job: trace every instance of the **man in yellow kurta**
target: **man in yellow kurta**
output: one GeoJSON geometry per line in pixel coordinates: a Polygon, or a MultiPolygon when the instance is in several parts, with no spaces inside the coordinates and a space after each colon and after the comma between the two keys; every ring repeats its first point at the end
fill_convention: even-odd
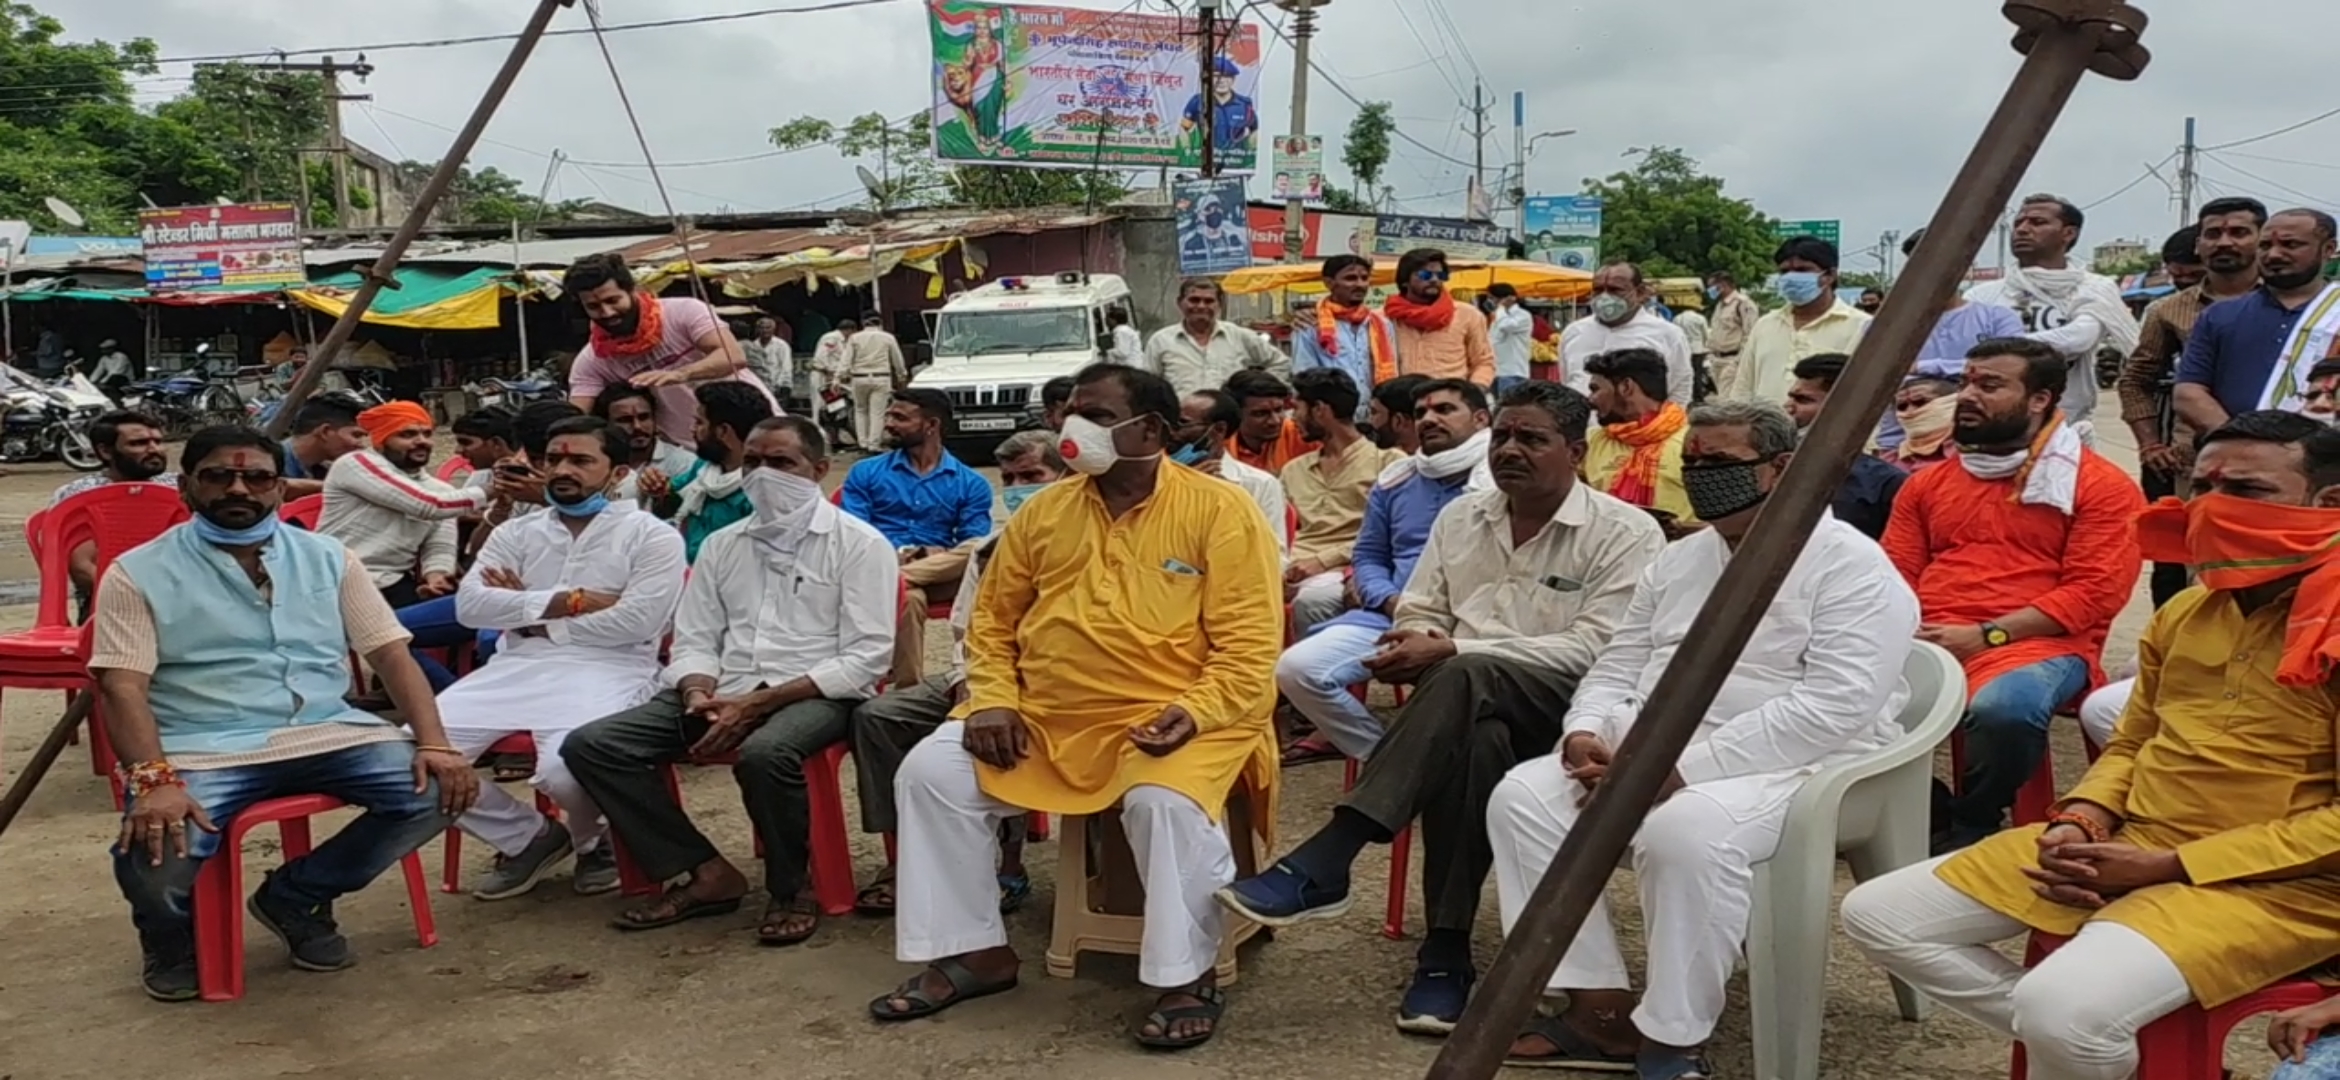
{"type": "Polygon", "coordinates": [[[869,1007],[880,1022],[912,1019],[1016,985],[1018,965],[997,910],[992,841],[996,822],[1031,811],[1092,815],[1118,804],[1146,896],[1138,976],[1165,993],[1134,1035],[1147,1046],[1179,1050],[1209,1041],[1224,1008],[1213,974],[1223,917],[1212,897],[1236,872],[1230,841],[1216,820],[1240,782],[1258,799],[1255,821],[1272,823],[1276,754],[1272,725],[1273,671],[1281,643],[1280,550],[1256,506],[1241,489],[1167,461],[1162,452],[1179,420],[1179,400],[1166,379],[1140,369],[1100,363],[1079,373],[1062,434],[1064,459],[1085,477],[1050,485],[1008,520],[984,577],[966,644],[968,698],[946,723],[908,755],[895,781],[900,816],[896,956],[927,968],[869,1007]]]}
{"type": "Polygon", "coordinates": [[[1849,937],[1889,972],[1955,1011],[2024,1041],[2037,1080],[2123,1080],[2136,1072],[2138,1028],[2191,1002],[2215,1007],[2340,954],[2340,784],[2336,784],[2334,662],[2340,651],[2340,439],[2340,432],[2293,413],[2243,413],[2205,438],[2192,475],[2194,501],[2165,500],[2138,521],[2146,559],[2194,564],[2202,581],[2161,608],[2140,641],[2136,693],[2104,754],[2043,825],[2007,830],[1959,853],[1864,882],[1845,899],[1842,916],[1849,937]],[[2028,930],[2071,939],[2027,972],[1990,945],[2028,930]]]}

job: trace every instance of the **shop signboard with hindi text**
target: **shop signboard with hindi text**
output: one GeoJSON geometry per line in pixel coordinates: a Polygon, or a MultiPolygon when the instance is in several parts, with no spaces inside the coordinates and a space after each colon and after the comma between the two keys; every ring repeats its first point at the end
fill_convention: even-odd
{"type": "Polygon", "coordinates": [[[149,291],[164,291],[209,286],[274,286],[303,284],[307,280],[297,211],[291,203],[255,203],[142,209],[139,222],[149,291]]]}
{"type": "Polygon", "coordinates": [[[1222,23],[1208,85],[1204,81],[1196,22],[1192,17],[956,0],[928,0],[933,72],[932,124],[935,155],[945,162],[1038,167],[1168,168],[1201,171],[1204,140],[1211,140],[1214,173],[1249,174],[1258,165],[1260,121],[1256,105],[1262,57],[1258,24],[1222,23]]]}
{"type": "Polygon", "coordinates": [[[1540,196],[1527,198],[1524,209],[1525,249],[1527,259],[1571,269],[1590,270],[1598,267],[1604,205],[1600,196],[1579,195],[1575,196],[1540,196]]]}
{"type": "Polygon", "coordinates": [[[1376,220],[1375,251],[1378,255],[1395,256],[1416,248],[1436,248],[1454,259],[1497,260],[1504,258],[1508,250],[1509,232],[1500,225],[1466,220],[1395,215],[1379,215],[1376,220]]]}
{"type": "MultiPolygon", "coordinates": [[[[1339,214],[1308,210],[1303,217],[1303,260],[1317,260],[1340,254],[1351,254],[1373,258],[1376,218],[1370,215],[1339,214]]],[[[1283,262],[1285,251],[1286,212],[1283,207],[1250,207],[1248,213],[1253,258],[1268,262],[1283,262]]]]}

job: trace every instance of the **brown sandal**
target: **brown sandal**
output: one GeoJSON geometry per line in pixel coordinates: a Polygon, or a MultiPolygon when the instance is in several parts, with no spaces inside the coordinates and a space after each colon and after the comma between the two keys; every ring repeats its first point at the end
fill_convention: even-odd
{"type": "Polygon", "coordinates": [[[688,894],[688,885],[673,887],[651,902],[622,912],[611,920],[611,926],[622,931],[641,931],[665,927],[694,919],[724,915],[736,912],[742,904],[742,898],[736,897],[720,900],[705,900],[688,894]]]}
{"type": "Polygon", "coordinates": [[[784,903],[775,901],[768,904],[756,929],[758,944],[770,947],[782,947],[800,944],[818,932],[822,914],[817,904],[811,897],[800,895],[784,903]],[[783,932],[788,923],[798,917],[804,918],[801,930],[793,933],[783,932]]]}

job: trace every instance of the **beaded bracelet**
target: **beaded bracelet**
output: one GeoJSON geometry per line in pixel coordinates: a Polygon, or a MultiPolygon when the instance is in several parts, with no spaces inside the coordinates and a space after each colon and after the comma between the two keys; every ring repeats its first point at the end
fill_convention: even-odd
{"type": "Polygon", "coordinates": [[[2092,843],[2108,843],[2112,838],[2106,828],[2092,817],[2074,812],[2063,812],[2049,818],[2049,826],[2068,825],[2081,829],[2092,843]]]}
{"type": "Polygon", "coordinates": [[[133,799],[163,787],[184,787],[184,782],[171,764],[165,760],[117,763],[117,775],[128,797],[133,799]]]}
{"type": "Polygon", "coordinates": [[[585,600],[585,590],[581,588],[574,588],[569,591],[566,610],[568,617],[578,617],[584,614],[585,600]]]}

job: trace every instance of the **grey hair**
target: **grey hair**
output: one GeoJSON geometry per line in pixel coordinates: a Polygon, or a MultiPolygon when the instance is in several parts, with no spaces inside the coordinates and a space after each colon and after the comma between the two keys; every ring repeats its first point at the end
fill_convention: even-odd
{"type": "Polygon", "coordinates": [[[1035,428],[1016,432],[1001,443],[995,450],[995,460],[1002,462],[1018,460],[1036,452],[1042,454],[1044,463],[1059,474],[1067,469],[1058,449],[1058,434],[1044,429],[1035,428]]]}
{"type": "Polygon", "coordinates": [[[1794,452],[1798,445],[1798,433],[1793,418],[1779,405],[1742,400],[1723,400],[1697,405],[1689,412],[1689,424],[1695,426],[1747,428],[1750,443],[1762,458],[1767,459],[1794,452]]]}

